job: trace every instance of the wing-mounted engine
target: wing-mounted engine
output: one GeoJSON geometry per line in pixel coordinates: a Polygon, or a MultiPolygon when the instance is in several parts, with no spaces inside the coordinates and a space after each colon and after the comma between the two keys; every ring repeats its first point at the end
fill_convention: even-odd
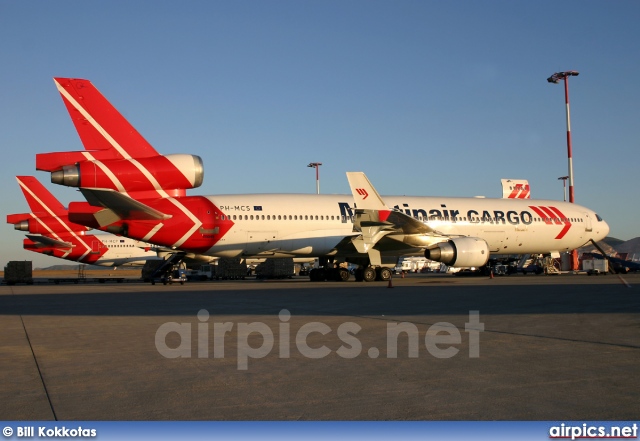
{"type": "Polygon", "coordinates": [[[425,250],[425,258],[444,263],[447,265],[457,267],[480,267],[485,265],[489,258],[489,250],[488,245],[483,239],[472,237],[462,237],[451,239],[445,242],[442,242],[432,246],[425,250]]]}
{"type": "Polygon", "coordinates": [[[42,165],[42,169],[46,169],[51,172],[51,183],[72,187],[109,189],[128,194],[136,199],[141,199],[153,197],[171,196],[175,197],[184,196],[186,190],[198,187],[202,184],[204,176],[203,162],[199,156],[183,154],[161,155],[144,158],[120,158],[100,160],[86,160],[60,166],[61,158],[52,161],[51,156],[49,165],[42,165]]]}

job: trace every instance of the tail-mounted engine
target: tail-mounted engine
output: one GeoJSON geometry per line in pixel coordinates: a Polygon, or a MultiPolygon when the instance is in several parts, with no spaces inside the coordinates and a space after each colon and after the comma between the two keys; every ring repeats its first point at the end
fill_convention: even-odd
{"type": "Polygon", "coordinates": [[[199,156],[183,154],[161,155],[142,158],[129,158],[95,159],[75,162],[62,165],[60,160],[54,161],[50,153],[46,160],[50,164],[57,164],[56,168],[44,165],[40,168],[51,172],[51,183],[74,187],[111,189],[141,198],[148,197],[157,197],[157,193],[163,191],[170,196],[185,196],[185,190],[198,187],[202,184],[204,176],[204,169],[202,160],[199,156]]]}
{"type": "Polygon", "coordinates": [[[480,267],[486,264],[489,258],[489,250],[488,245],[483,239],[472,237],[453,238],[445,242],[439,243],[425,250],[425,258],[440,262],[450,266],[459,267],[480,267]]]}
{"type": "Polygon", "coordinates": [[[79,234],[83,234],[90,229],[87,226],[70,223],[64,218],[62,219],[38,213],[35,218],[30,214],[13,214],[7,215],[7,223],[13,224],[15,230],[22,231],[34,234],[41,234],[46,235],[54,233],[68,233],[72,231],[79,234]]]}

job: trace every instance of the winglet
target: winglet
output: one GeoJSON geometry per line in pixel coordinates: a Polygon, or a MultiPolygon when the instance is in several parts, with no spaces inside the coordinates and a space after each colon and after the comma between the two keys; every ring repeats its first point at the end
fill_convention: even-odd
{"type": "Polygon", "coordinates": [[[347,176],[355,202],[358,209],[375,210],[385,211],[389,209],[363,172],[347,172],[347,176]]]}

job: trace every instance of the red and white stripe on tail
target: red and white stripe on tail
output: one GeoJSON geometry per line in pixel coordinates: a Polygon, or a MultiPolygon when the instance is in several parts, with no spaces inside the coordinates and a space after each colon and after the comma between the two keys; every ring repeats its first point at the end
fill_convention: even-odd
{"type": "Polygon", "coordinates": [[[530,186],[527,180],[515,179],[501,179],[502,187],[502,198],[527,199],[531,199],[530,186]]]}

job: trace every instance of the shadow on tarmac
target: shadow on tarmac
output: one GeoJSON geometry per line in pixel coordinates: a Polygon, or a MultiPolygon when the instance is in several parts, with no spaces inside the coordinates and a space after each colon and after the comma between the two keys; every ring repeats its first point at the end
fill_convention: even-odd
{"type": "Polygon", "coordinates": [[[386,315],[400,316],[468,314],[470,310],[479,310],[484,314],[539,314],[640,313],[640,299],[635,290],[614,284],[587,284],[481,285],[416,284],[389,289],[379,284],[375,286],[355,283],[305,285],[284,283],[269,285],[219,285],[215,283],[167,287],[155,286],[118,287],[109,292],[91,292],[92,286],[72,286],[64,293],[0,295],[0,315],[103,316],[193,316],[202,308],[214,315],[276,315],[284,308],[296,315],[357,316],[386,315]]]}

